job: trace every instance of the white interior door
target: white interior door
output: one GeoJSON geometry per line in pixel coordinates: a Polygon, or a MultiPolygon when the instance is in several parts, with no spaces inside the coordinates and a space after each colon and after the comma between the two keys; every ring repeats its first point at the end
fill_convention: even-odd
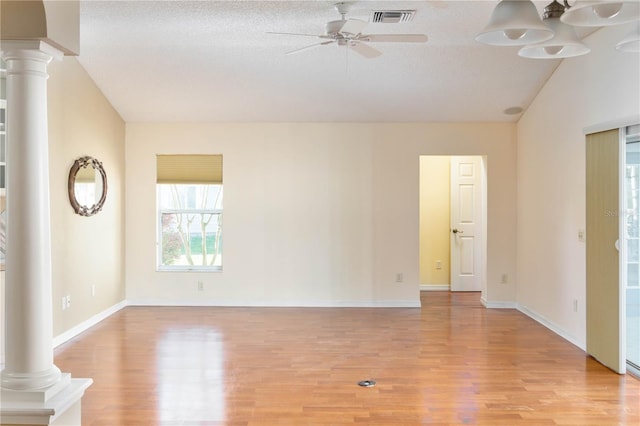
{"type": "Polygon", "coordinates": [[[481,157],[475,156],[467,157],[451,157],[451,236],[451,291],[481,291],[482,281],[482,170],[481,157]]]}

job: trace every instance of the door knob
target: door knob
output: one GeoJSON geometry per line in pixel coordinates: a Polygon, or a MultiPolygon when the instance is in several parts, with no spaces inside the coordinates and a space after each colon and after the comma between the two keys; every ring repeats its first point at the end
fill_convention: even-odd
{"type": "Polygon", "coordinates": [[[460,233],[460,234],[464,232],[461,230],[456,229],[458,228],[453,228],[452,231],[452,233],[456,234],[460,233]]]}

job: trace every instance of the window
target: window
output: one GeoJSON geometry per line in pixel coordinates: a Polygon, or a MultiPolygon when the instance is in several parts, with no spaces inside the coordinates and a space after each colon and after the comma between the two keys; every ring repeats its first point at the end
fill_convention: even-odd
{"type": "Polygon", "coordinates": [[[222,270],[222,228],[223,208],[222,155],[157,155],[157,178],[158,266],[158,270],[209,270],[218,271],[222,270]]]}

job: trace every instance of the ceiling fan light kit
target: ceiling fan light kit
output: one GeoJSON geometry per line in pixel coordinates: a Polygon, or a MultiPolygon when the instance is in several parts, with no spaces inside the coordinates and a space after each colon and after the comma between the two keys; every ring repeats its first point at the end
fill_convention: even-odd
{"type": "Polygon", "coordinates": [[[542,42],[547,40],[553,37],[553,31],[544,24],[538,14],[536,7],[530,0],[525,1],[517,0],[502,0],[495,8],[491,16],[489,23],[476,37],[476,41],[487,44],[499,46],[520,46],[542,42]]]}
{"type": "MultiPolygon", "coordinates": [[[[640,1],[577,1],[570,7],[568,0],[562,4],[554,0],[545,7],[543,17],[540,23],[548,29],[551,35],[547,39],[534,42],[524,41],[525,37],[534,28],[534,19],[531,14],[531,9],[535,10],[535,17],[539,19],[535,6],[531,0],[501,0],[494,10],[488,26],[476,37],[477,41],[491,45],[502,46],[520,45],[524,47],[517,53],[522,57],[538,59],[555,59],[579,56],[589,53],[590,49],[578,37],[573,26],[600,26],[617,25],[640,20],[640,1]],[[505,39],[512,40],[505,43],[505,39]]],[[[631,34],[617,45],[616,49],[627,52],[638,52],[640,35],[636,32],[631,34]]]]}
{"type": "Polygon", "coordinates": [[[520,56],[535,59],[552,59],[574,57],[589,53],[591,49],[584,44],[578,37],[573,27],[564,23],[560,19],[566,8],[555,0],[545,8],[543,22],[553,31],[554,35],[551,39],[536,45],[523,47],[518,53],[520,56]]]}
{"type": "Polygon", "coordinates": [[[567,24],[577,26],[596,26],[608,26],[628,23],[640,19],[640,2],[636,1],[600,1],[576,0],[573,6],[567,9],[561,20],[567,24]]]}
{"type": "Polygon", "coordinates": [[[573,57],[583,55],[589,53],[591,49],[584,44],[577,36],[574,28],[561,22],[559,18],[549,18],[546,23],[553,29],[555,34],[553,38],[547,41],[537,45],[522,47],[518,53],[519,56],[536,59],[553,59],[573,57]]]}

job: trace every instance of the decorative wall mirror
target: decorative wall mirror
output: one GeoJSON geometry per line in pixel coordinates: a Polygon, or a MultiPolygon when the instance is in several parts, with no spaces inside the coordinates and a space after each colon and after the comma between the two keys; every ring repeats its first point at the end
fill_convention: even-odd
{"type": "Polygon", "coordinates": [[[101,162],[94,158],[89,156],[85,156],[76,160],[70,170],[68,182],[68,190],[70,202],[75,212],[82,216],[92,216],[101,210],[106,199],[107,189],[107,179],[106,174],[101,162]]]}

